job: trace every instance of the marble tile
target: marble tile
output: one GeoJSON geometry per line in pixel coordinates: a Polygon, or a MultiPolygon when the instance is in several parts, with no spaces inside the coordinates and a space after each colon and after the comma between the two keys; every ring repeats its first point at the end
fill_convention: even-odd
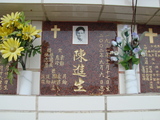
{"type": "Polygon", "coordinates": [[[11,95],[13,96],[5,95],[0,95],[0,102],[1,100],[0,105],[0,110],[35,110],[35,106],[36,102],[35,104],[36,97],[32,96],[19,96],[11,95]]]}
{"type": "Polygon", "coordinates": [[[0,112],[0,119],[3,120],[36,120],[36,113],[34,112],[0,112]]]}
{"type": "Polygon", "coordinates": [[[119,73],[119,93],[121,94],[125,94],[125,82],[124,73],[119,73]]]}
{"type": "Polygon", "coordinates": [[[105,116],[104,113],[40,113],[39,116],[39,120],[76,120],[74,119],[79,120],[105,120],[105,116]]]}
{"type": "Polygon", "coordinates": [[[160,109],[160,104],[156,104],[160,101],[160,96],[115,96],[111,97],[107,97],[107,110],[142,110],[146,109],[150,110],[155,109],[160,109]]]}
{"type": "Polygon", "coordinates": [[[160,118],[160,111],[145,111],[147,112],[142,112],[142,116],[143,120],[159,120],[160,118]]]}
{"type": "Polygon", "coordinates": [[[38,109],[41,111],[74,111],[91,110],[104,110],[105,106],[104,105],[104,97],[80,97],[82,96],[76,97],[46,97],[40,96],[38,101],[39,103],[38,102],[39,106],[38,109]]]}
{"type": "Polygon", "coordinates": [[[33,87],[32,91],[32,95],[39,95],[40,93],[40,72],[33,72],[33,76],[32,89],[33,87]]]}
{"type": "Polygon", "coordinates": [[[131,0],[117,0],[119,1],[115,0],[104,0],[104,4],[107,5],[131,5],[131,0]]]}
{"type": "Polygon", "coordinates": [[[109,113],[107,115],[107,120],[121,120],[119,119],[125,120],[129,120],[127,119],[132,120],[159,120],[160,118],[160,112],[158,111],[147,111],[141,112],[143,111],[139,111],[135,112],[123,112],[109,113]]]}
{"type": "MultiPolygon", "coordinates": [[[[127,6],[131,6],[132,4],[132,0],[117,0],[119,1],[115,0],[104,0],[104,4],[107,5],[117,5],[122,6],[120,5],[127,6]]],[[[141,0],[137,2],[137,6],[150,7],[159,7],[159,0],[148,1],[144,0],[141,0]]]]}
{"type": "Polygon", "coordinates": [[[159,0],[145,1],[147,0],[140,0],[137,2],[137,6],[150,7],[154,8],[155,7],[159,7],[159,0]]]}
{"type": "Polygon", "coordinates": [[[145,120],[147,119],[142,119],[142,113],[140,112],[118,112],[114,113],[108,113],[107,116],[107,120],[129,120],[127,119],[132,120],[145,120]]]}

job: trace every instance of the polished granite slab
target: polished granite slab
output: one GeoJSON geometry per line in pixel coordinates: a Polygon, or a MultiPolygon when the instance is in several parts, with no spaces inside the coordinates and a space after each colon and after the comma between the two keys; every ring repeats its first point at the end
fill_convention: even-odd
{"type": "Polygon", "coordinates": [[[141,57],[140,66],[140,81],[141,93],[156,92],[160,92],[160,26],[148,25],[138,25],[138,26],[137,30],[140,35],[145,31],[149,33],[145,33],[141,41],[140,42],[141,48],[142,48],[146,51],[146,55],[145,57],[141,57]]]}
{"type": "Polygon", "coordinates": [[[117,29],[117,25],[112,23],[105,23],[83,22],[51,22],[47,21],[43,23],[42,49],[41,62],[41,67],[40,94],[43,95],[94,95],[115,94],[119,94],[118,85],[118,67],[111,63],[109,59],[110,55],[109,54],[109,50],[105,49],[111,46],[112,39],[115,39],[117,29]],[[85,28],[85,42],[81,41],[78,42],[76,36],[76,32],[75,32],[78,27],[82,27],[85,28]]]}

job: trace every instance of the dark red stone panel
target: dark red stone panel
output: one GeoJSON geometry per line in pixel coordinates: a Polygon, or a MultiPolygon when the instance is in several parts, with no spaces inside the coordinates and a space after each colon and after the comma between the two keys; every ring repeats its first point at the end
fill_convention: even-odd
{"type": "Polygon", "coordinates": [[[140,73],[141,91],[142,93],[155,92],[160,92],[160,26],[148,25],[138,25],[138,32],[140,36],[144,31],[147,31],[151,33],[150,36],[152,37],[149,37],[146,33],[143,38],[140,42],[140,46],[146,51],[146,55],[145,57],[141,57],[140,68],[140,73]],[[153,42],[152,40],[153,38],[153,42]]]}
{"type": "Polygon", "coordinates": [[[13,84],[10,84],[10,82],[7,78],[8,72],[7,73],[8,69],[8,66],[4,67],[6,66],[0,65],[0,94],[16,94],[17,88],[17,78],[16,74],[15,77],[13,81],[13,84]]]}
{"type": "Polygon", "coordinates": [[[41,63],[41,76],[40,91],[41,95],[94,95],[115,94],[119,94],[118,85],[118,67],[113,64],[109,62],[109,52],[107,52],[106,48],[111,46],[111,41],[115,38],[117,29],[117,25],[110,23],[100,23],[82,22],[84,23],[78,22],[43,22],[42,48],[41,63]],[[72,38],[73,32],[72,30],[73,26],[88,26],[88,44],[72,44],[72,38]],[[57,38],[53,38],[54,32],[50,30],[56,25],[58,26],[56,27],[61,29],[57,33],[57,38]]]}

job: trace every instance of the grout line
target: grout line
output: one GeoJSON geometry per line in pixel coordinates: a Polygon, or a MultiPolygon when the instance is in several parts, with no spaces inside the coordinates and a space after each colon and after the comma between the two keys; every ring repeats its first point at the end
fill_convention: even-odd
{"type": "Polygon", "coordinates": [[[100,21],[100,19],[102,12],[104,8],[104,0],[102,0],[102,5],[101,3],[102,6],[98,17],[97,21],[100,21]]]}
{"type": "Polygon", "coordinates": [[[110,110],[106,112],[111,113],[116,113],[129,112],[147,112],[156,111],[160,111],[160,109],[136,109],[132,110],[110,110]]]}
{"type": "Polygon", "coordinates": [[[107,96],[105,96],[104,98],[105,102],[104,100],[105,108],[105,120],[107,120],[107,96]]]}
{"type": "MultiPolygon", "coordinates": [[[[90,111],[86,110],[88,111],[45,111],[39,110],[41,111],[36,110],[38,111],[32,110],[0,110],[0,114],[2,112],[10,112],[17,113],[15,112],[28,113],[26,112],[30,113],[34,112],[41,113],[115,113],[130,112],[149,112],[153,111],[151,112],[155,111],[153,112],[158,111],[160,112],[160,109],[133,109],[131,110],[113,110],[104,111],[102,110],[103,111],[99,110],[95,111],[97,110],[90,111]]],[[[36,117],[36,120],[37,120],[38,117],[36,117]]],[[[106,115],[105,118],[107,117],[106,115]]],[[[107,120],[106,118],[105,120],[107,120]]]]}
{"type": "Polygon", "coordinates": [[[39,114],[38,107],[38,97],[36,95],[36,120],[38,120],[38,112],[39,114]]]}
{"type": "Polygon", "coordinates": [[[90,111],[88,110],[84,111],[86,110],[80,111],[77,110],[73,111],[39,111],[39,113],[102,113],[106,112],[102,110],[103,111],[99,110],[92,110],[90,111]]]}
{"type": "Polygon", "coordinates": [[[1,109],[0,112],[30,112],[28,113],[32,112],[35,112],[35,110],[5,110],[1,109]]]}

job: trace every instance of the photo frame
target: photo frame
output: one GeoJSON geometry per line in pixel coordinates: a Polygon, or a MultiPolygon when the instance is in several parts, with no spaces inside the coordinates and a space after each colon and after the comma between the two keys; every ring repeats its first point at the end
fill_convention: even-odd
{"type": "Polygon", "coordinates": [[[88,44],[88,26],[73,26],[73,30],[71,31],[73,31],[72,44],[88,44]]]}

